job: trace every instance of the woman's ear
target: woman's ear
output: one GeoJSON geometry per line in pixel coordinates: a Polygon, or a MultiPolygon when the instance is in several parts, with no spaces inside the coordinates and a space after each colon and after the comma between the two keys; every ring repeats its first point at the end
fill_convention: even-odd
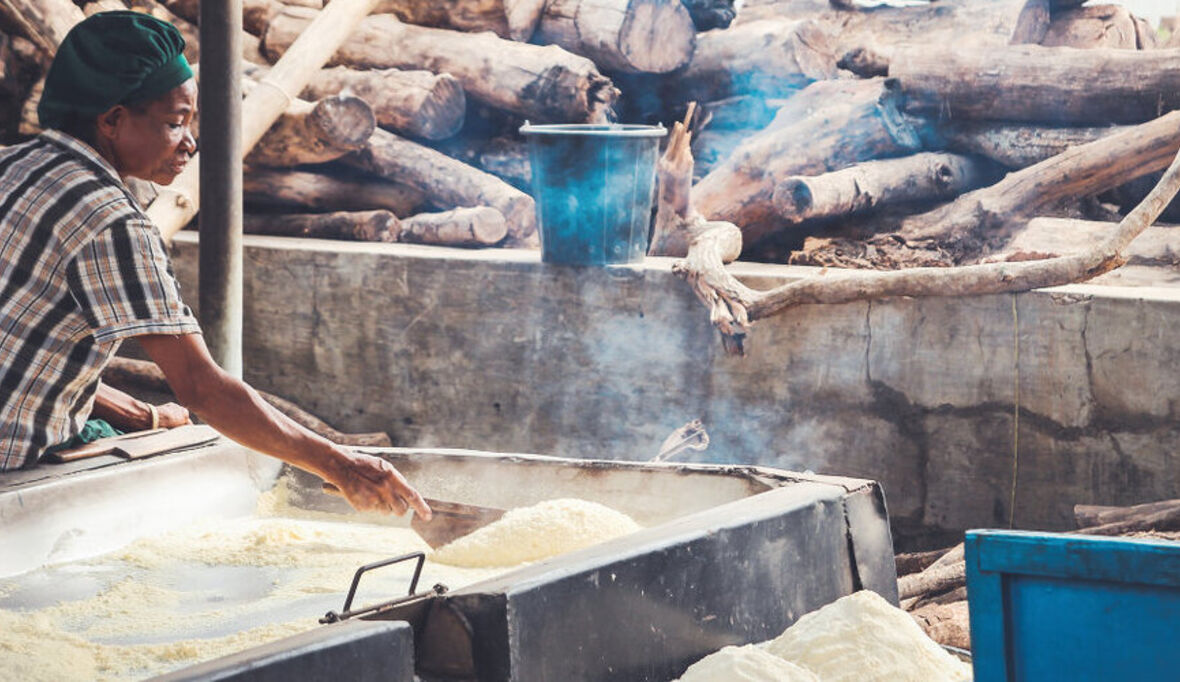
{"type": "Polygon", "coordinates": [[[117,138],[120,125],[126,118],[128,111],[124,105],[116,105],[98,116],[96,123],[96,130],[97,134],[100,139],[113,140],[117,138]]]}

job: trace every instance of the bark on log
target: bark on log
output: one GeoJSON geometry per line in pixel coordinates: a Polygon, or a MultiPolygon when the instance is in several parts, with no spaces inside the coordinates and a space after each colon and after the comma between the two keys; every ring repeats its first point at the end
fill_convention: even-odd
{"type": "Polygon", "coordinates": [[[245,201],[248,206],[300,209],[319,211],[356,211],[378,209],[387,210],[400,217],[411,215],[426,202],[422,192],[398,183],[353,173],[329,173],[254,168],[244,173],[243,182],[245,201]]]}
{"type": "Polygon", "coordinates": [[[1130,534],[1136,532],[1159,531],[1180,531],[1180,505],[1160,509],[1123,520],[1115,521],[1097,526],[1080,529],[1074,532],[1079,534],[1088,535],[1110,536],[1130,534]]]}
{"type": "Polygon", "coordinates": [[[750,138],[723,163],[699,182],[692,190],[694,207],[707,219],[728,221],[740,225],[746,242],[752,243],[782,224],[775,213],[772,197],[777,184],[791,176],[822,173],[862,161],[914,153],[922,147],[917,132],[898,113],[898,94],[894,83],[888,80],[842,81],[816,82],[788,101],[764,131],[750,138]]]}
{"type": "Polygon", "coordinates": [[[1074,505],[1074,515],[1076,524],[1079,529],[1100,526],[1108,524],[1142,519],[1156,513],[1180,509],[1180,500],[1173,499],[1129,506],[1074,505]]]}
{"type": "MultiPolygon", "coordinates": [[[[600,74],[590,60],[574,55],[554,46],[536,46],[501,39],[491,34],[469,34],[405,24],[390,15],[376,15],[366,19],[336,55],[332,63],[364,68],[397,68],[426,69],[436,73],[450,73],[459,80],[468,95],[497,108],[517,113],[537,121],[574,122],[604,122],[606,113],[618,94],[610,80],[600,74]]],[[[264,49],[271,58],[285,54],[293,40],[316,13],[304,8],[288,8],[271,21],[264,39],[264,49]]]]}
{"type": "Polygon", "coordinates": [[[744,3],[737,20],[738,24],[755,22],[769,18],[810,19],[822,22],[836,33],[836,45],[840,54],[860,45],[880,50],[898,45],[913,44],[997,47],[1012,44],[1040,43],[1049,25],[1050,13],[1047,0],[946,0],[903,7],[881,7],[848,11],[831,7],[828,2],[813,0],[776,1],[768,3],[744,3]]]}
{"type": "Polygon", "coordinates": [[[926,551],[907,553],[902,553],[895,556],[895,563],[896,573],[899,577],[923,571],[949,551],[945,549],[926,551]]]}
{"type": "Polygon", "coordinates": [[[371,106],[379,125],[396,132],[432,140],[441,140],[452,136],[462,128],[465,118],[466,98],[459,81],[449,74],[435,74],[428,71],[404,71],[395,69],[355,70],[344,66],[323,70],[313,78],[303,93],[304,97],[318,99],[345,91],[363,99],[371,106]]]}
{"type": "Polygon", "coordinates": [[[900,158],[860,163],[850,167],[816,176],[794,176],[781,181],[774,191],[773,202],[779,217],[796,223],[812,219],[865,212],[881,206],[906,202],[929,201],[950,198],[983,185],[992,175],[987,165],[981,159],[947,153],[931,153],[927,152],[900,158]]]}
{"type": "Polygon", "coordinates": [[[54,55],[58,46],[70,29],[85,18],[81,9],[68,0],[0,0],[0,14],[6,22],[20,30],[24,37],[31,41],[48,56],[54,55]]]}
{"type": "MultiPolygon", "coordinates": [[[[249,33],[256,36],[261,36],[271,18],[281,11],[286,4],[298,4],[293,2],[285,3],[278,0],[242,0],[243,14],[243,28],[249,33]]],[[[199,22],[200,0],[165,0],[165,4],[169,10],[191,22],[195,25],[199,22]]],[[[316,8],[322,8],[322,4],[316,8]]]]}
{"type": "Polygon", "coordinates": [[[961,600],[950,604],[925,606],[912,611],[911,615],[923,630],[925,634],[939,644],[969,650],[971,649],[969,609],[967,601],[961,600]]]}
{"type": "Polygon", "coordinates": [[[1126,49],[1134,50],[1138,48],[1136,23],[1128,10],[1124,7],[1117,5],[1093,5],[1061,11],[1053,16],[1041,45],[1048,47],[1069,47],[1086,49],[1095,48],[1126,49]]]}
{"type": "Polygon", "coordinates": [[[687,8],[678,0],[548,0],[545,5],[535,42],[558,45],[575,54],[589,58],[603,69],[632,72],[667,73],[682,67],[693,57],[696,30],[687,8]]]}
{"type": "MultiPolygon", "coordinates": [[[[373,433],[351,434],[341,432],[299,407],[295,403],[260,390],[260,395],[274,408],[302,426],[338,444],[355,446],[388,447],[393,444],[386,433],[373,433]]],[[[160,369],[153,362],[116,357],[111,359],[103,372],[102,381],[116,387],[135,388],[167,394],[171,394],[172,390],[160,369]]]]}
{"type": "Polygon", "coordinates": [[[456,246],[488,246],[497,244],[508,235],[508,226],[502,214],[497,209],[486,207],[459,208],[440,213],[423,213],[402,220],[397,240],[403,242],[456,246]]]}
{"type": "Polygon", "coordinates": [[[827,29],[815,21],[770,20],[765,22],[735,25],[725,30],[709,32],[698,36],[695,50],[686,68],[668,77],[660,86],[661,98],[668,103],[718,100],[741,94],[756,94],[763,97],[790,96],[813,81],[835,78],[837,52],[827,29]]]}
{"type": "Polygon", "coordinates": [[[379,14],[390,14],[407,23],[424,26],[472,32],[490,31],[503,38],[524,42],[529,41],[537,27],[545,0],[449,0],[445,3],[434,0],[381,0],[375,12],[379,14]]]}
{"type": "Polygon", "coordinates": [[[344,157],[343,161],[349,165],[404,184],[423,192],[436,205],[444,209],[478,206],[491,206],[500,212],[507,222],[511,241],[516,244],[527,244],[536,238],[536,222],[533,198],[489,174],[450,158],[439,152],[406,140],[384,130],[376,130],[365,149],[344,157]]]}
{"type": "Polygon", "coordinates": [[[249,164],[258,166],[287,167],[331,161],[364,147],[376,129],[376,121],[372,110],[365,100],[352,96],[334,95],[313,103],[295,99],[287,110],[261,138],[244,160],[249,164]]]}
{"type": "MultiPolygon", "coordinates": [[[[1072,219],[1039,217],[1031,220],[999,251],[988,255],[983,262],[1007,261],[1012,262],[1072,255],[1083,251],[1091,244],[1114,232],[1118,223],[1072,219]]],[[[1175,227],[1153,226],[1146,230],[1128,246],[1124,253],[1128,265],[1139,265],[1173,267],[1180,265],[1180,229],[1175,227]]]]}
{"type": "Polygon", "coordinates": [[[1141,17],[1135,16],[1131,16],[1135,25],[1136,37],[1136,47],[1140,50],[1147,50],[1156,49],[1160,47],[1159,35],[1154,27],[1146,20],[1141,17]]]}
{"type": "MultiPolygon", "coordinates": [[[[890,272],[830,272],[793,282],[768,291],[756,292],[741,284],[716,261],[695,265],[698,280],[708,278],[711,288],[697,295],[705,300],[724,298],[724,308],[709,303],[711,318],[726,338],[726,348],[739,353],[750,322],[780,313],[800,304],[837,303],[898,296],[945,296],[1007,293],[1083,281],[1112,270],[1126,261],[1123,253],[1132,240],[1145,230],[1180,189],[1180,155],[1176,156],[1150,195],[1120,222],[1117,231],[1084,253],[1055,259],[1018,263],[996,263],[950,268],[920,268],[890,272]]],[[[1126,135],[1142,136],[1149,140],[1138,150],[1144,154],[1130,163],[1150,163],[1162,152],[1175,153],[1180,144],[1180,111],[1115,136],[1074,149],[1044,163],[1076,169],[1098,156],[1117,166],[1125,161],[1122,157],[1111,158],[1111,151],[1133,147],[1126,135]]],[[[1009,177],[1036,170],[1036,166],[1009,177]]],[[[1130,157],[1139,156],[1132,150],[1130,157]]]]}
{"type": "Polygon", "coordinates": [[[243,231],[250,234],[376,242],[396,242],[399,231],[399,220],[393,213],[383,210],[371,210],[358,212],[338,212],[322,214],[248,214],[243,217],[243,231]]]}
{"type": "Polygon", "coordinates": [[[942,593],[966,584],[965,562],[960,561],[952,564],[939,566],[932,566],[921,572],[900,577],[898,581],[899,599],[906,599],[942,593]]]}
{"type": "MultiPolygon", "coordinates": [[[[334,0],[329,7],[319,14],[294,43],[292,53],[278,62],[263,81],[265,87],[255,88],[242,104],[243,120],[242,147],[243,155],[248,154],[265,132],[289,106],[294,98],[290,93],[299,92],[332,55],[371,9],[375,0],[334,0]]],[[[147,214],[158,227],[165,241],[188,224],[199,210],[199,153],[190,160],[184,172],[173,181],[147,209],[147,214]]]]}
{"type": "Polygon", "coordinates": [[[1071,147],[1082,145],[1125,130],[1124,126],[1080,127],[1066,127],[984,121],[950,121],[941,127],[940,133],[946,147],[952,151],[975,154],[986,157],[1002,165],[1015,169],[1028,167],[1064,152],[1071,147]]]}
{"type": "Polygon", "coordinates": [[[889,75],[900,80],[908,111],[951,119],[998,119],[1053,124],[1141,123],[1180,106],[1180,90],[1174,86],[1180,76],[1180,50],[1133,51],[1129,50],[1055,48],[1027,45],[983,49],[967,48],[956,45],[925,45],[897,48],[890,58],[889,75]]]}
{"type": "Polygon", "coordinates": [[[1077,146],[1047,160],[1011,174],[993,186],[965,194],[939,209],[907,219],[898,234],[908,242],[936,242],[958,261],[978,253],[981,247],[1015,222],[1029,218],[1065,198],[1091,195],[1120,185],[1165,166],[1180,147],[1180,112],[1174,112],[1150,122],[1128,128],[1085,145],[1077,146]]]}

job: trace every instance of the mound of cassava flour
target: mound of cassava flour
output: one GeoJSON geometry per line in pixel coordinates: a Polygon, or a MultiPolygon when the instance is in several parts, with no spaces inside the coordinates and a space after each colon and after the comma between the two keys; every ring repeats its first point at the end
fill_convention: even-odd
{"type": "Polygon", "coordinates": [[[545,501],[531,506],[510,510],[499,520],[437,549],[430,557],[433,562],[464,567],[484,567],[507,566],[543,559],[606,541],[638,530],[640,526],[628,516],[598,503],[575,499],[558,499],[545,501]]]}
{"type": "Polygon", "coordinates": [[[678,682],[820,682],[820,678],[810,671],[774,655],[755,645],[740,646],[728,646],[700,660],[688,668],[678,682]]]}
{"type": "Polygon", "coordinates": [[[767,651],[809,669],[823,682],[944,682],[972,680],[971,667],[948,653],[927,636],[907,613],[891,605],[874,591],[859,591],[804,616],[767,645],[767,651]]]}

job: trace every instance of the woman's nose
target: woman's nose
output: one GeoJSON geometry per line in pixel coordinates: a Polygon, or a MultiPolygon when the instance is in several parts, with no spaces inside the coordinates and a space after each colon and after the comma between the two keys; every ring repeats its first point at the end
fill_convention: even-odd
{"type": "Polygon", "coordinates": [[[181,144],[181,149],[185,151],[190,155],[194,154],[198,151],[197,143],[191,129],[186,128],[184,137],[181,144]]]}

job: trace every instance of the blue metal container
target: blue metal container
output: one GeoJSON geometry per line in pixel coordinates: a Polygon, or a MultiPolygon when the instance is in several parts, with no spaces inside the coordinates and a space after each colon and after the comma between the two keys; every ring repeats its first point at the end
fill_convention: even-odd
{"type": "Polygon", "coordinates": [[[975,682],[1067,680],[1071,682],[1096,681],[1180,680],[1180,543],[1056,534],[981,530],[966,534],[965,552],[975,682]]]}
{"type": "Polygon", "coordinates": [[[662,126],[603,124],[534,125],[526,123],[519,131],[528,138],[534,195],[540,231],[543,262],[573,265],[598,265],[642,262],[647,249],[655,171],[659,141],[667,132],[662,126]]]}

